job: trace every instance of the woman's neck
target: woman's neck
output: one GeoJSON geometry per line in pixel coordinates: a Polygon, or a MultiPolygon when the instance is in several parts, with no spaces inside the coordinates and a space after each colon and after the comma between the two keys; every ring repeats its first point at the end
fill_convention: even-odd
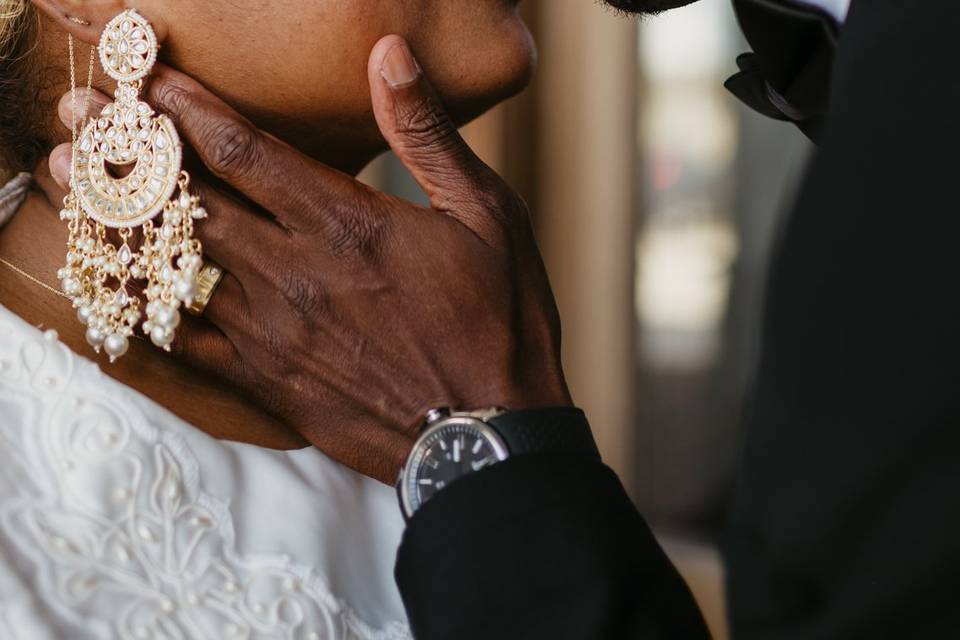
{"type": "MultiPolygon", "coordinates": [[[[143,340],[133,340],[128,354],[113,364],[105,364],[105,357],[100,357],[102,369],[113,378],[143,393],[196,427],[217,438],[239,441],[277,449],[303,448],[307,444],[300,436],[245,400],[229,386],[186,366],[143,340]]],[[[67,238],[66,226],[59,220],[57,204],[64,195],[46,170],[46,162],[42,162],[34,177],[40,189],[32,192],[19,211],[0,233],[0,257],[41,281],[57,288],[56,273],[63,263],[67,238]]],[[[69,301],[50,292],[11,269],[0,265],[0,303],[32,325],[58,331],[61,340],[77,354],[93,356],[84,338],[84,329],[77,319],[69,301]]]]}

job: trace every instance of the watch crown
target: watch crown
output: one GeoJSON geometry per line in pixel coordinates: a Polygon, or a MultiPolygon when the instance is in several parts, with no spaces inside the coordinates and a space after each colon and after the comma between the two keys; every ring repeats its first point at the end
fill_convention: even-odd
{"type": "Polygon", "coordinates": [[[450,416],[451,412],[449,408],[437,408],[429,410],[426,416],[426,420],[427,424],[431,424],[450,416]]]}

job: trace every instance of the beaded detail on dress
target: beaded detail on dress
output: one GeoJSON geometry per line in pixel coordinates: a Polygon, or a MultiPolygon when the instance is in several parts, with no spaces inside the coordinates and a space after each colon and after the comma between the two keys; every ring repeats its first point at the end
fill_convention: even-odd
{"type": "MultiPolygon", "coordinates": [[[[182,439],[155,426],[130,398],[92,363],[76,357],[50,331],[26,342],[0,313],[0,415],[24,416],[24,420],[0,420],[0,547],[26,555],[35,566],[42,593],[41,607],[49,607],[78,626],[97,631],[90,637],[137,639],[143,638],[319,638],[397,639],[410,637],[406,627],[399,623],[379,631],[371,629],[329,591],[321,576],[287,556],[240,557],[235,550],[233,525],[227,505],[204,493],[201,469],[182,439]]],[[[11,614],[0,590],[0,631],[11,614]]]]}

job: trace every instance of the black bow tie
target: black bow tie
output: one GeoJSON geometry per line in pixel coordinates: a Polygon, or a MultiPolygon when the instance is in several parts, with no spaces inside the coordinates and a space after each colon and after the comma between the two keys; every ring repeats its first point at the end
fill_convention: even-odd
{"type": "Polygon", "coordinates": [[[833,18],[816,9],[793,4],[786,0],[733,0],[741,26],[753,52],[741,55],[736,62],[741,70],[724,84],[735,96],[755,110],[770,117],[795,123],[809,137],[815,140],[825,120],[829,98],[831,72],[839,36],[838,26],[833,18]]]}

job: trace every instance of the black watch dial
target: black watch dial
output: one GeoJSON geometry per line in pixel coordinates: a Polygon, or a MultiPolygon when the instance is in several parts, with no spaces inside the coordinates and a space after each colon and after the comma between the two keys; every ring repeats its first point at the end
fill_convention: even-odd
{"type": "Polygon", "coordinates": [[[401,495],[405,509],[410,515],[435,494],[462,476],[478,471],[507,457],[507,451],[503,442],[493,429],[485,423],[474,418],[455,418],[444,419],[438,426],[429,428],[417,444],[402,480],[401,495]]]}

